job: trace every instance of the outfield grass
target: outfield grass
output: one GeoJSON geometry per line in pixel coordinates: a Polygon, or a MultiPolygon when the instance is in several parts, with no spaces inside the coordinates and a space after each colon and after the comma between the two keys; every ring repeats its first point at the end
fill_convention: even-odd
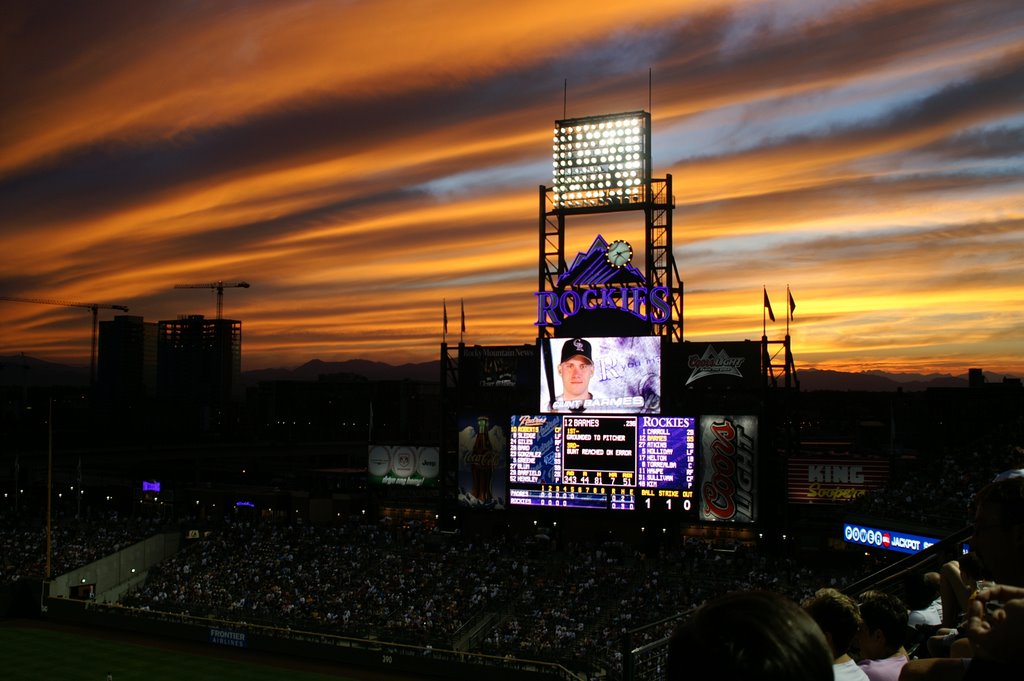
{"type": "Polygon", "coordinates": [[[109,671],[115,681],[269,681],[273,680],[316,681],[358,681],[352,677],[311,673],[274,666],[257,664],[130,643],[122,643],[103,638],[32,627],[0,626],[0,678],[7,680],[44,681],[105,681],[109,671]]]}

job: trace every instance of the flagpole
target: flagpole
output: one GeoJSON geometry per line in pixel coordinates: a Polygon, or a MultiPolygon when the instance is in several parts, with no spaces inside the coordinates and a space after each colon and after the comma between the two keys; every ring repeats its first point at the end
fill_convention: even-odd
{"type": "Polygon", "coordinates": [[[766,331],[767,307],[766,301],[768,300],[766,289],[766,285],[763,285],[763,294],[762,317],[762,334],[764,338],[767,338],[766,331]]]}
{"type": "Polygon", "coordinates": [[[46,537],[46,553],[45,576],[46,580],[51,580],[52,558],[52,491],[53,447],[53,427],[52,422],[53,418],[52,399],[52,395],[49,400],[48,423],[48,450],[47,473],[47,514],[46,537]]]}
{"type": "Polygon", "coordinates": [[[795,309],[796,305],[792,295],[790,286],[787,283],[787,328],[785,341],[786,359],[786,387],[788,388],[790,384],[790,375],[792,374],[793,383],[799,388],[795,373],[795,365],[793,359],[791,347],[790,323],[794,318],[795,309]]]}
{"type": "Polygon", "coordinates": [[[76,473],[76,519],[80,517],[80,507],[82,491],[81,487],[82,483],[81,462],[81,456],[79,455],[76,473]]]}
{"type": "Polygon", "coordinates": [[[790,329],[790,320],[792,316],[792,311],[790,303],[792,299],[789,286],[787,283],[787,308],[789,308],[787,311],[787,317],[786,334],[788,338],[790,329]]]}
{"type": "Polygon", "coordinates": [[[765,387],[768,383],[768,376],[770,371],[769,364],[770,361],[767,348],[767,335],[766,330],[767,308],[766,302],[767,298],[766,285],[763,285],[762,318],[761,360],[762,366],[762,380],[765,387]]]}

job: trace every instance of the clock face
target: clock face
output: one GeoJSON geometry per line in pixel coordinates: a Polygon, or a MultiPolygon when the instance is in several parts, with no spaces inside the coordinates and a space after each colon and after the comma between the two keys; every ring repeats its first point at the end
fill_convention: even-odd
{"type": "Polygon", "coordinates": [[[629,243],[622,240],[617,240],[608,245],[606,255],[607,261],[613,267],[620,268],[629,263],[633,255],[632,247],[629,243]]]}

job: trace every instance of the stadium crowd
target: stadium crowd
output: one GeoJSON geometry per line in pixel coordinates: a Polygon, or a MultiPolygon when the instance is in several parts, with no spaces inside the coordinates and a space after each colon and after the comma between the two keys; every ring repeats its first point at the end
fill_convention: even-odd
{"type": "MultiPolygon", "coordinates": [[[[150,571],[144,586],[121,599],[122,606],[339,635],[558,662],[576,670],[618,669],[621,665],[621,642],[623,633],[662,619],[666,626],[646,633],[650,640],[670,633],[673,617],[713,597],[735,589],[768,588],[800,598],[819,586],[820,576],[791,559],[766,557],[750,546],[732,546],[727,551],[692,537],[675,548],[667,545],[652,556],[617,541],[567,543],[560,547],[543,538],[471,538],[418,526],[352,523],[339,528],[231,521],[150,571]]],[[[834,582],[854,578],[852,573],[829,578],[834,582]]]]}
{"type": "Polygon", "coordinates": [[[473,615],[518,592],[531,576],[531,564],[519,558],[520,552],[497,539],[464,542],[442,541],[442,535],[417,527],[354,523],[337,528],[238,522],[227,522],[217,531],[196,542],[150,572],[144,587],[122,599],[124,605],[246,622],[309,629],[343,635],[450,646],[453,634],[473,615]]]}
{"type": "MultiPolygon", "coordinates": [[[[50,533],[51,555],[51,575],[60,575],[102,558],[155,534],[162,525],[156,519],[121,517],[115,511],[84,518],[60,516],[51,525],[50,533]]],[[[0,514],[0,584],[14,582],[27,577],[39,577],[45,574],[47,550],[47,531],[45,521],[36,516],[29,518],[8,512],[0,514]]]]}
{"type": "MultiPolygon", "coordinates": [[[[631,646],[666,637],[680,625],[679,615],[738,591],[768,591],[797,603],[805,602],[825,586],[839,591],[877,565],[847,560],[824,569],[786,555],[740,544],[725,546],[695,538],[662,542],[647,550],[616,541],[574,541],[512,536],[473,537],[414,524],[367,523],[358,518],[334,527],[227,519],[149,572],[144,584],[120,602],[135,610],[178,613],[274,627],[557,662],[593,674],[621,670],[624,634],[645,628],[631,646]]],[[[894,476],[890,487],[853,506],[860,514],[954,527],[967,524],[970,501],[996,470],[1024,465],[1020,448],[959,457],[951,455],[905,479],[894,476]]],[[[87,521],[63,519],[54,525],[54,575],[85,564],[156,532],[153,522],[109,517],[87,521]]],[[[6,517],[0,535],[0,583],[43,572],[45,527],[6,517]]]]}
{"type": "Polygon", "coordinates": [[[1019,467],[1024,463],[1024,453],[1021,448],[981,444],[967,451],[947,448],[926,465],[916,465],[904,475],[894,474],[887,486],[852,502],[849,507],[850,512],[882,519],[894,519],[902,523],[911,522],[935,528],[954,529],[964,526],[968,519],[966,514],[975,493],[991,480],[996,472],[1019,467]]]}

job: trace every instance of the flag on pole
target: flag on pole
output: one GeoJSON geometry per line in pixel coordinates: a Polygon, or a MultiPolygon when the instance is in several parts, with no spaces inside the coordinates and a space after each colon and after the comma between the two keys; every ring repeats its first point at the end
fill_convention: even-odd
{"type": "Polygon", "coordinates": [[[795,312],[796,304],[793,298],[788,286],[787,287],[787,291],[789,306],[789,317],[792,321],[795,312]]]}
{"type": "Polygon", "coordinates": [[[447,300],[443,299],[443,337],[446,338],[448,330],[448,321],[446,305],[446,301],[447,300]]]}
{"type": "Polygon", "coordinates": [[[465,322],[464,299],[460,299],[461,321],[461,333],[464,334],[466,330],[465,322]]]}
{"type": "Polygon", "coordinates": [[[776,320],[769,298],[767,294],[766,287],[763,287],[764,299],[764,306],[767,310],[768,315],[772,322],[775,322],[776,320]]]}

